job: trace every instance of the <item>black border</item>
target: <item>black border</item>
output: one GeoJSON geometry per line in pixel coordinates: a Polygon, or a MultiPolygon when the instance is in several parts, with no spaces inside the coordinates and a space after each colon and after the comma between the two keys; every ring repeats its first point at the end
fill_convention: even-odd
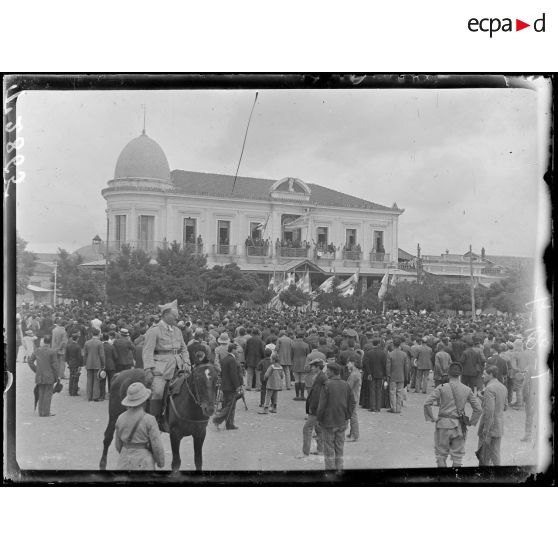
{"type": "MultiPolygon", "coordinates": [[[[173,74],[157,73],[91,73],[85,74],[63,73],[27,73],[3,75],[4,95],[23,90],[130,90],[215,89],[442,89],[469,88],[533,88],[526,76],[549,77],[552,87],[552,121],[549,164],[544,176],[551,199],[551,219],[554,224],[556,202],[554,133],[556,121],[556,75],[542,72],[484,73],[458,73],[446,72],[400,73],[340,72],[318,73],[207,73],[173,74]]],[[[271,485],[280,486],[322,485],[327,486],[453,486],[457,485],[552,486],[557,483],[554,454],[554,410],[552,406],[552,459],[547,470],[536,474],[530,467],[392,469],[348,470],[340,475],[327,475],[320,471],[297,472],[267,471],[203,472],[157,472],[148,474],[92,471],[20,470],[16,460],[15,441],[15,385],[17,380],[14,373],[14,384],[3,400],[5,424],[3,485],[38,485],[51,484],[79,486],[125,485],[130,486],[196,486],[201,484],[251,486],[271,485]]],[[[12,187],[4,201],[4,325],[15,323],[15,286],[16,188],[12,187]]],[[[544,252],[547,289],[554,294],[554,249],[555,229],[552,225],[551,239],[544,252]]],[[[5,106],[14,110],[7,114],[4,110],[3,141],[3,168],[10,158],[6,152],[7,143],[15,140],[15,132],[6,132],[6,124],[17,117],[17,99],[5,106]]],[[[5,336],[5,370],[15,370],[15,332],[8,326],[5,336]]],[[[554,376],[552,348],[547,361],[554,376]]],[[[17,169],[12,166],[4,176],[6,181],[17,169]]],[[[550,327],[554,337],[554,303],[550,327]]]]}

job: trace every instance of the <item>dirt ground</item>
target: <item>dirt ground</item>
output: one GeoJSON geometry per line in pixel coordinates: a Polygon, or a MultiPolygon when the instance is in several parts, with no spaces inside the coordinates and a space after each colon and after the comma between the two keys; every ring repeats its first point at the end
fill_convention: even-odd
{"type": "MultiPolygon", "coordinates": [[[[17,362],[16,411],[16,454],[19,465],[22,469],[88,470],[97,469],[102,450],[103,433],[108,419],[108,402],[87,402],[84,396],[72,397],[68,396],[68,380],[63,381],[63,392],[54,395],[51,409],[55,416],[42,419],[33,409],[34,375],[26,363],[17,362]]],[[[278,414],[258,415],[259,392],[246,392],[247,412],[241,401],[237,404],[236,421],[239,431],[216,431],[209,426],[203,450],[203,467],[205,471],[265,470],[323,470],[324,464],[318,456],[303,460],[293,457],[301,452],[302,432],[305,416],[304,402],[293,401],[294,390],[279,392],[278,414]]],[[[425,422],[422,406],[427,395],[410,393],[400,416],[384,410],[378,415],[359,408],[360,439],[357,443],[345,443],[345,469],[405,468],[434,467],[433,436],[434,424],[425,422]]],[[[535,463],[536,456],[533,444],[520,442],[523,432],[525,416],[524,411],[508,410],[505,414],[505,434],[502,441],[502,465],[526,465],[535,463]]],[[[184,438],[181,445],[182,470],[194,470],[192,439],[184,438]]],[[[474,466],[478,464],[475,454],[477,439],[476,428],[469,431],[464,466],[474,466]]],[[[163,434],[165,453],[165,469],[169,469],[172,457],[168,435],[163,434]]],[[[115,468],[117,461],[117,450],[110,446],[107,469],[115,468]]],[[[85,372],[81,371],[80,392],[85,393],[85,372]]]]}

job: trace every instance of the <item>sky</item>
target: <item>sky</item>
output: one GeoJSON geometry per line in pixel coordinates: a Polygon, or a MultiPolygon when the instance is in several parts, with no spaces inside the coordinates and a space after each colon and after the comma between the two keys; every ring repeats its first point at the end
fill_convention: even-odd
{"type": "MultiPolygon", "coordinates": [[[[253,114],[239,175],[270,179],[292,176],[390,207],[394,202],[405,211],[399,220],[399,247],[414,253],[419,242],[423,254],[465,253],[471,243],[475,252],[484,247],[487,255],[534,256],[536,248],[540,178],[546,169],[539,169],[538,144],[536,91],[524,89],[465,89],[453,90],[416,89],[360,90],[261,90],[253,114]]],[[[124,146],[143,130],[143,105],[146,106],[146,133],[161,145],[172,169],[231,174],[235,172],[255,91],[224,90],[216,91],[26,91],[18,98],[18,114],[21,118],[23,147],[17,152],[25,157],[18,170],[25,171],[25,180],[17,186],[16,227],[33,252],[56,252],[58,246],[72,251],[105,234],[105,202],[100,193],[113,176],[117,158],[124,146]]]]}

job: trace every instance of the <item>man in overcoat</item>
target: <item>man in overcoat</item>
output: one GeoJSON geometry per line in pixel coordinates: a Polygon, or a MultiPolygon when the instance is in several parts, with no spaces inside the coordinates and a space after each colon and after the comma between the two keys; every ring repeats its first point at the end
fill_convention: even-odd
{"type": "Polygon", "coordinates": [[[98,376],[99,371],[105,368],[105,357],[103,345],[99,337],[100,331],[94,328],[92,330],[92,337],[84,344],[84,361],[87,372],[87,382],[86,389],[88,401],[100,401],[100,380],[98,376]]]}
{"type": "Polygon", "coordinates": [[[485,385],[482,398],[482,414],[480,420],[478,429],[479,443],[477,454],[480,466],[486,466],[490,465],[499,466],[501,462],[501,455],[500,450],[501,444],[501,440],[504,434],[504,411],[507,406],[507,388],[497,379],[498,369],[494,366],[489,366],[482,372],[482,379],[485,385]]]}
{"type": "Polygon", "coordinates": [[[50,411],[51,402],[53,393],[53,387],[59,378],[59,367],[57,351],[51,348],[51,336],[47,334],[43,338],[43,345],[36,349],[34,353],[29,357],[28,364],[32,371],[35,372],[35,382],[38,392],[38,408],[39,416],[43,417],[54,416],[50,411]]]}
{"type": "Polygon", "coordinates": [[[372,350],[365,350],[362,363],[363,369],[363,388],[369,390],[369,411],[379,413],[382,406],[382,386],[387,377],[387,355],[385,350],[380,347],[380,339],[375,337],[372,341],[372,350]]]}
{"type": "Polygon", "coordinates": [[[285,373],[285,385],[287,390],[291,390],[291,379],[292,357],[292,339],[287,334],[285,330],[282,330],[276,344],[276,351],[279,357],[279,361],[285,373]]]}
{"type": "Polygon", "coordinates": [[[406,353],[400,349],[401,339],[396,337],[393,342],[394,350],[388,353],[387,360],[387,375],[389,382],[390,406],[389,413],[401,413],[401,394],[405,380],[409,377],[409,359],[406,353]]]}
{"type": "Polygon", "coordinates": [[[258,392],[261,388],[261,381],[259,376],[256,372],[256,368],[259,362],[263,359],[265,346],[261,337],[260,337],[258,329],[254,328],[252,331],[251,336],[246,340],[245,355],[245,359],[247,374],[247,389],[251,389],[252,387],[255,375],[255,387],[258,392]]]}
{"type": "Polygon", "coordinates": [[[77,341],[79,337],[79,332],[76,331],[71,334],[71,337],[65,349],[65,360],[68,366],[70,372],[69,387],[69,396],[78,396],[78,388],[80,373],[80,369],[83,364],[83,357],[82,350],[77,341]]]}
{"type": "Polygon", "coordinates": [[[213,423],[218,430],[221,422],[226,422],[226,430],[236,430],[239,428],[234,424],[236,403],[239,397],[242,393],[242,382],[239,365],[234,355],[237,348],[236,343],[229,343],[227,350],[227,355],[221,359],[221,388],[223,396],[222,408],[213,419],[213,423]]]}
{"type": "Polygon", "coordinates": [[[325,465],[326,471],[334,471],[341,472],[343,468],[343,459],[345,435],[349,420],[356,404],[353,393],[350,386],[340,378],[341,369],[336,363],[328,363],[326,372],[328,379],[321,392],[317,415],[322,431],[325,465]]]}

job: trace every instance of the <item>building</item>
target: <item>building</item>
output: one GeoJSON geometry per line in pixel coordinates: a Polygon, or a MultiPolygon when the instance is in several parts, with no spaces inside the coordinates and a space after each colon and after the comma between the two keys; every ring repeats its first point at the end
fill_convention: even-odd
{"type": "Polygon", "coordinates": [[[491,256],[487,257],[483,248],[480,255],[469,251],[463,254],[453,254],[448,251],[440,255],[425,255],[415,256],[399,248],[398,257],[398,268],[417,274],[417,267],[419,273],[429,274],[447,282],[457,283],[462,282],[470,282],[472,268],[474,282],[488,288],[492,283],[507,278],[511,271],[518,270],[525,266],[532,266],[534,262],[532,258],[497,256],[491,256]]]}
{"type": "Polygon", "coordinates": [[[52,253],[39,253],[36,260],[33,275],[30,276],[28,285],[24,294],[17,295],[16,301],[19,306],[23,303],[38,305],[52,305],[54,293],[54,286],[53,277],[57,255],[52,253]]]}
{"type": "Polygon", "coordinates": [[[171,171],[163,149],[144,132],[125,146],[117,160],[114,176],[101,192],[107,203],[107,241],[100,246],[100,259],[88,263],[88,267],[103,267],[105,254],[110,259],[126,244],[155,255],[156,249],[177,242],[207,256],[208,266],[235,262],[241,270],[271,277],[275,274],[309,271],[314,285],[328,275],[349,276],[358,270],[361,280],[369,284],[383,275],[388,267],[397,268],[399,216],[404,212],[395,203],[390,208],[293,177],[276,180],[243,177],[179,170],[171,171]]]}

